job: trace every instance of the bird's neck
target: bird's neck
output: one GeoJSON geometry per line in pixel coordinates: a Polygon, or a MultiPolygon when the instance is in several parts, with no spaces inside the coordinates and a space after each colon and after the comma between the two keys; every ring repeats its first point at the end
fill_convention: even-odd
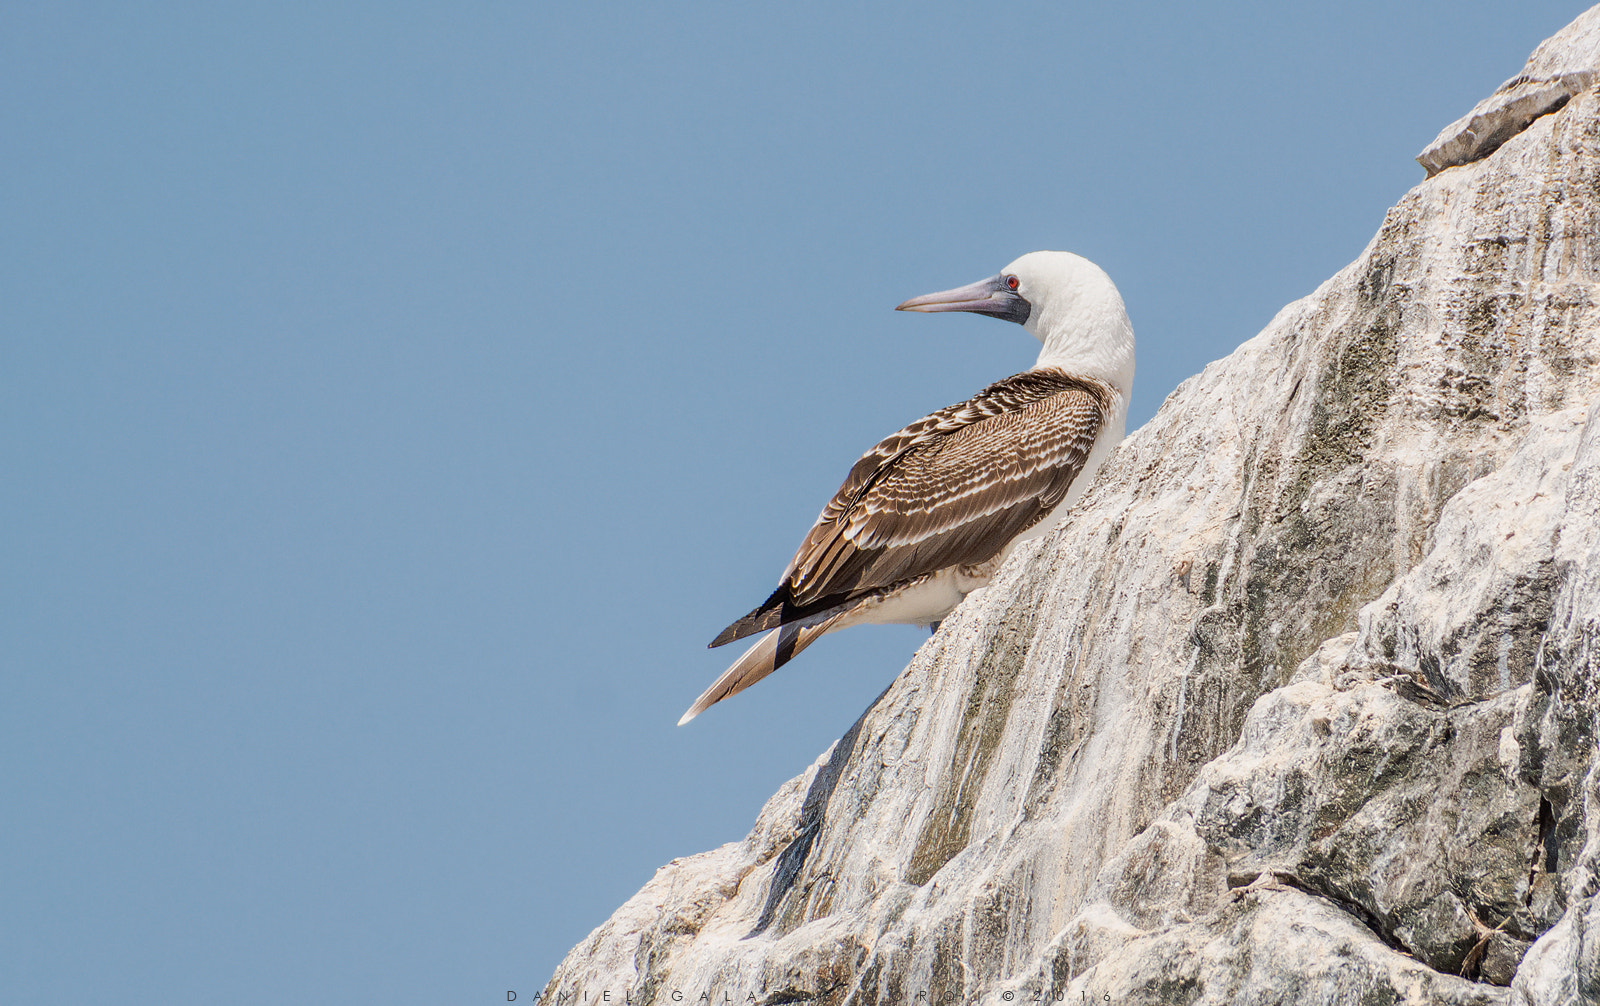
{"type": "Polygon", "coordinates": [[[1117,391],[1124,402],[1130,394],[1135,365],[1133,332],[1120,298],[1113,290],[1109,297],[1097,298],[1090,304],[1080,300],[1067,317],[1041,317],[1035,334],[1044,343],[1033,369],[1052,368],[1105,382],[1117,391]]]}

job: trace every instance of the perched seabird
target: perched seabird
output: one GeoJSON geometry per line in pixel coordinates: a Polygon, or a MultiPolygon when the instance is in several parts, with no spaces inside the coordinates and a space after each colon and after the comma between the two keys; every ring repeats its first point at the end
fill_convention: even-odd
{"type": "Polygon", "coordinates": [[[1108,453],[1122,439],[1134,368],[1134,337],[1121,297],[1108,276],[1090,261],[1071,253],[1043,251],[1024,255],[993,277],[959,288],[906,300],[897,311],[978,313],[1018,323],[1043,344],[1034,367],[986,387],[968,400],[937,411],[881,441],[859,459],[807,535],[770,598],[715,637],[713,648],[762,631],[767,632],[688,708],[678,725],[764,678],[825,633],[860,623],[938,624],[969,592],[985,585],[1017,544],[1046,532],[1075,503],[1108,453]]]}

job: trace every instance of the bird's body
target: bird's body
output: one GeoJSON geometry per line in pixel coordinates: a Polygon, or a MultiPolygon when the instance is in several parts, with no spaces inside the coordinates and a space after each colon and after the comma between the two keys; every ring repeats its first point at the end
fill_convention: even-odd
{"type": "Polygon", "coordinates": [[[768,634],[743,654],[688,710],[679,724],[766,676],[824,633],[861,623],[937,624],[971,591],[986,585],[1015,546],[1052,528],[1084,492],[1101,462],[1122,438],[1134,364],[1132,331],[1116,287],[1097,266],[1069,252],[1036,252],[1018,259],[998,276],[961,288],[906,301],[899,310],[979,312],[1021,324],[1044,344],[1035,367],[985,388],[966,401],[935,412],[886,438],[861,457],[821,514],[768,600],[724,630],[711,644],[716,646],[766,630],[768,634]]]}

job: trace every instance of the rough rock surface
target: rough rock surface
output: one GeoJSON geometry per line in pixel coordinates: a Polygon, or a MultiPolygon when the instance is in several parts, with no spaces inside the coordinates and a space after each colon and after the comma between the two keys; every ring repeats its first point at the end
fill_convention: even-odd
{"type": "Polygon", "coordinates": [[[1110,461],[1071,522],[1011,560],[993,586],[970,597],[843,739],[769,801],[746,840],[671,863],[568,956],[542,994],[549,1002],[620,1002],[863,1003],[1085,1001],[1172,1003],[1600,1003],[1600,286],[1600,89],[1572,81],[1600,70],[1600,7],[1540,47],[1529,67],[1572,84],[1565,102],[1447,164],[1400,200],[1362,256],[1232,354],[1183,384],[1110,461]]]}
{"type": "Polygon", "coordinates": [[[1594,84],[1597,78],[1596,67],[1600,67],[1600,14],[1592,8],[1552,39],[1535,49],[1521,73],[1509,80],[1465,116],[1445,128],[1417,158],[1430,177],[1448,167],[1464,164],[1486,157],[1538,117],[1560,109],[1571,97],[1594,84]]]}

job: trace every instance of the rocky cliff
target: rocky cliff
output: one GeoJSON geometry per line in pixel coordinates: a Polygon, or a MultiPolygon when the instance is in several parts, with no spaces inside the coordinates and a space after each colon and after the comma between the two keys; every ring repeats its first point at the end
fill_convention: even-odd
{"type": "Polygon", "coordinates": [[[930,1003],[1089,1000],[1160,1003],[1582,1003],[1600,996],[1600,359],[1600,7],[1543,44],[1520,75],[1450,128],[1419,158],[1431,175],[1398,202],[1362,256],[1230,355],[1180,386],[1150,423],[1127,439],[1066,527],[1019,553],[991,587],[970,597],[843,739],[769,801],[746,840],[671,863],[569,955],[543,993],[547,1002],[930,1003]]]}

